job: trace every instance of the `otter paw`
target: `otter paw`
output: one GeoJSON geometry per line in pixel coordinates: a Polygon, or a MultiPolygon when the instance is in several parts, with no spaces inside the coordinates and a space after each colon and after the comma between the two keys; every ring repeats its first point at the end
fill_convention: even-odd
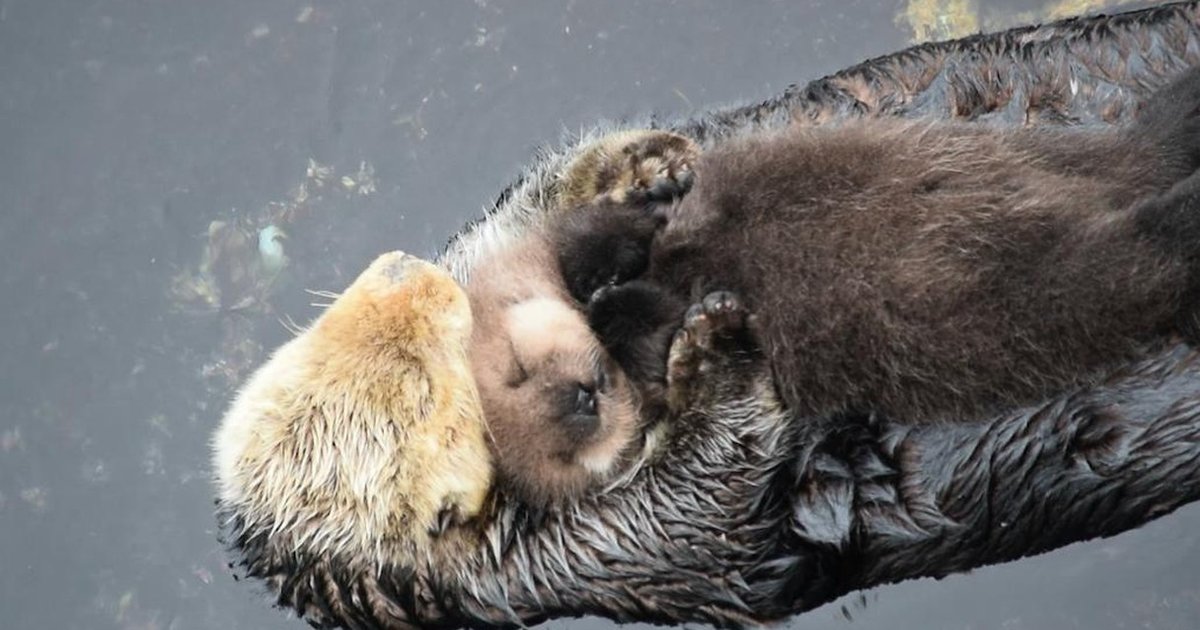
{"type": "Polygon", "coordinates": [[[751,368],[766,366],[759,349],[759,334],[756,317],[749,312],[739,295],[728,291],[718,291],[709,294],[688,309],[682,326],[673,339],[668,356],[667,377],[669,406],[678,411],[697,403],[705,395],[727,395],[753,381],[760,371],[751,368]]]}
{"type": "Polygon", "coordinates": [[[675,133],[659,130],[640,130],[616,133],[601,140],[583,151],[567,170],[562,188],[560,206],[573,207],[586,203],[607,201],[619,204],[629,204],[668,201],[680,197],[689,190],[694,180],[692,167],[699,154],[699,147],[690,139],[675,133]]]}
{"type": "Polygon", "coordinates": [[[435,522],[431,523],[426,533],[432,538],[437,538],[453,528],[463,525],[472,518],[464,512],[463,506],[455,503],[447,503],[440,508],[437,513],[435,522]]]}
{"type": "Polygon", "coordinates": [[[623,151],[627,173],[616,173],[616,181],[623,184],[626,175],[629,181],[627,185],[615,187],[607,191],[600,191],[601,196],[617,203],[667,202],[684,195],[691,187],[694,181],[692,166],[699,152],[698,147],[690,139],[667,132],[654,132],[626,146],[623,151]]]}
{"type": "Polygon", "coordinates": [[[699,347],[709,349],[713,347],[715,341],[746,330],[749,314],[738,294],[727,291],[716,291],[705,296],[701,302],[691,306],[685,315],[684,328],[680,331],[689,334],[692,342],[699,347]]]}

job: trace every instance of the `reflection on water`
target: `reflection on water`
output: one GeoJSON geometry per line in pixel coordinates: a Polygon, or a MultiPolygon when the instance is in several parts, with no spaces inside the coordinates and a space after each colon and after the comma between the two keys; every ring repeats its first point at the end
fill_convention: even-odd
{"type": "MultiPolygon", "coordinates": [[[[1055,15],[1097,2],[1012,0],[878,2],[863,0],[649,2],[541,4],[479,0],[473,3],[226,0],[180,3],[0,0],[0,289],[0,375],[0,608],[5,628],[169,629],[305,627],[267,607],[258,589],[232,581],[212,531],[207,441],[235,384],[324,301],[378,253],[398,248],[429,256],[511,179],[536,146],[597,120],[654,111],[678,115],[699,106],[762,97],[917,39],[1055,15]]],[[[1194,628],[1200,613],[1196,590],[1200,509],[1192,507],[1131,534],[937,582],[921,581],[855,595],[792,621],[796,628],[1194,628]]],[[[558,625],[604,627],[604,621],[575,621],[558,625]]]]}

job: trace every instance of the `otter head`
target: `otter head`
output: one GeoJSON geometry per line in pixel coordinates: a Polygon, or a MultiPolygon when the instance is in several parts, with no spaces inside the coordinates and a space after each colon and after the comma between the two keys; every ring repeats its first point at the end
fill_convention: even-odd
{"type": "Polygon", "coordinates": [[[472,328],[471,312],[463,290],[438,266],[394,252],[380,257],[305,331],[279,349],[242,388],[222,422],[214,442],[220,508],[240,548],[259,538],[271,548],[252,551],[270,554],[308,553],[353,562],[393,563],[414,560],[449,519],[466,519],[478,513],[491,484],[491,462],[477,393],[467,361],[467,346],[472,328]]]}
{"type": "Polygon", "coordinates": [[[636,452],[642,435],[637,395],[631,383],[589,327],[583,312],[570,298],[546,240],[532,236],[525,242],[493,256],[472,274],[468,289],[477,322],[472,338],[470,357],[495,456],[499,480],[518,498],[534,505],[545,505],[572,498],[619,473],[636,452]]]}

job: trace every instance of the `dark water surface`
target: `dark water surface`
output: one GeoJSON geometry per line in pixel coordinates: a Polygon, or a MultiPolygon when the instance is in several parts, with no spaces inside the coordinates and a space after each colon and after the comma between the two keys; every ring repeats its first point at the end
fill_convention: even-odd
{"type": "MultiPolygon", "coordinates": [[[[0,442],[0,629],[305,628],[269,607],[255,586],[234,582],[213,535],[207,442],[237,382],[288,334],[284,321],[306,322],[319,312],[305,289],[340,289],[376,254],[397,248],[428,256],[507,184],[536,147],[600,120],[650,112],[681,115],[710,105],[760,98],[866,58],[901,48],[917,36],[949,36],[1100,5],[1085,1],[809,0],[794,2],[385,2],[293,0],[134,1],[0,0],[0,442]],[[287,234],[281,259],[271,242],[276,229],[287,234]]],[[[788,628],[1199,628],[1200,619],[1200,508],[1192,507],[1135,532],[963,576],[876,589],[793,619],[788,628]]],[[[562,622],[561,627],[603,627],[607,621],[562,622]]]]}

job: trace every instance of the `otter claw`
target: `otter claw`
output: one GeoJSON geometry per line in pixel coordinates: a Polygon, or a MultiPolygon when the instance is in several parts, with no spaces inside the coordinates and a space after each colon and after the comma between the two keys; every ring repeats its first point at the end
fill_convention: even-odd
{"type": "Polygon", "coordinates": [[[715,322],[715,326],[721,329],[744,328],[748,313],[738,294],[726,291],[718,291],[707,294],[702,301],[702,307],[706,315],[715,322]]]}
{"type": "Polygon", "coordinates": [[[724,369],[734,369],[743,377],[747,372],[743,368],[759,357],[756,320],[736,293],[725,291],[708,293],[699,303],[693,304],[686,312],[683,325],[676,333],[669,352],[667,376],[668,388],[668,406],[677,411],[684,409],[696,400],[696,396],[705,396],[706,389],[717,385],[704,374],[715,374],[714,370],[724,373],[724,369]]]}
{"type": "Polygon", "coordinates": [[[694,180],[694,176],[690,170],[682,170],[674,176],[666,175],[656,179],[645,189],[643,193],[647,201],[666,202],[682,197],[689,191],[694,180]]]}
{"type": "Polygon", "coordinates": [[[602,301],[612,292],[615,287],[615,283],[605,283],[597,287],[591,294],[587,302],[588,305],[592,305],[602,301]]]}
{"type": "Polygon", "coordinates": [[[706,295],[701,302],[692,305],[685,314],[683,331],[691,330],[690,342],[702,348],[711,348],[714,337],[725,337],[734,336],[747,327],[750,316],[738,294],[727,291],[716,291],[706,295]]]}
{"type": "Polygon", "coordinates": [[[438,513],[436,517],[436,521],[428,532],[431,537],[438,537],[453,527],[462,524],[466,520],[458,507],[454,505],[450,505],[442,508],[438,513]]]}
{"type": "Polygon", "coordinates": [[[584,150],[572,163],[565,174],[559,200],[561,207],[569,208],[588,203],[608,201],[620,204],[670,201],[683,195],[692,187],[694,177],[691,166],[700,156],[700,147],[688,137],[666,130],[631,130],[612,134],[584,150]]]}

